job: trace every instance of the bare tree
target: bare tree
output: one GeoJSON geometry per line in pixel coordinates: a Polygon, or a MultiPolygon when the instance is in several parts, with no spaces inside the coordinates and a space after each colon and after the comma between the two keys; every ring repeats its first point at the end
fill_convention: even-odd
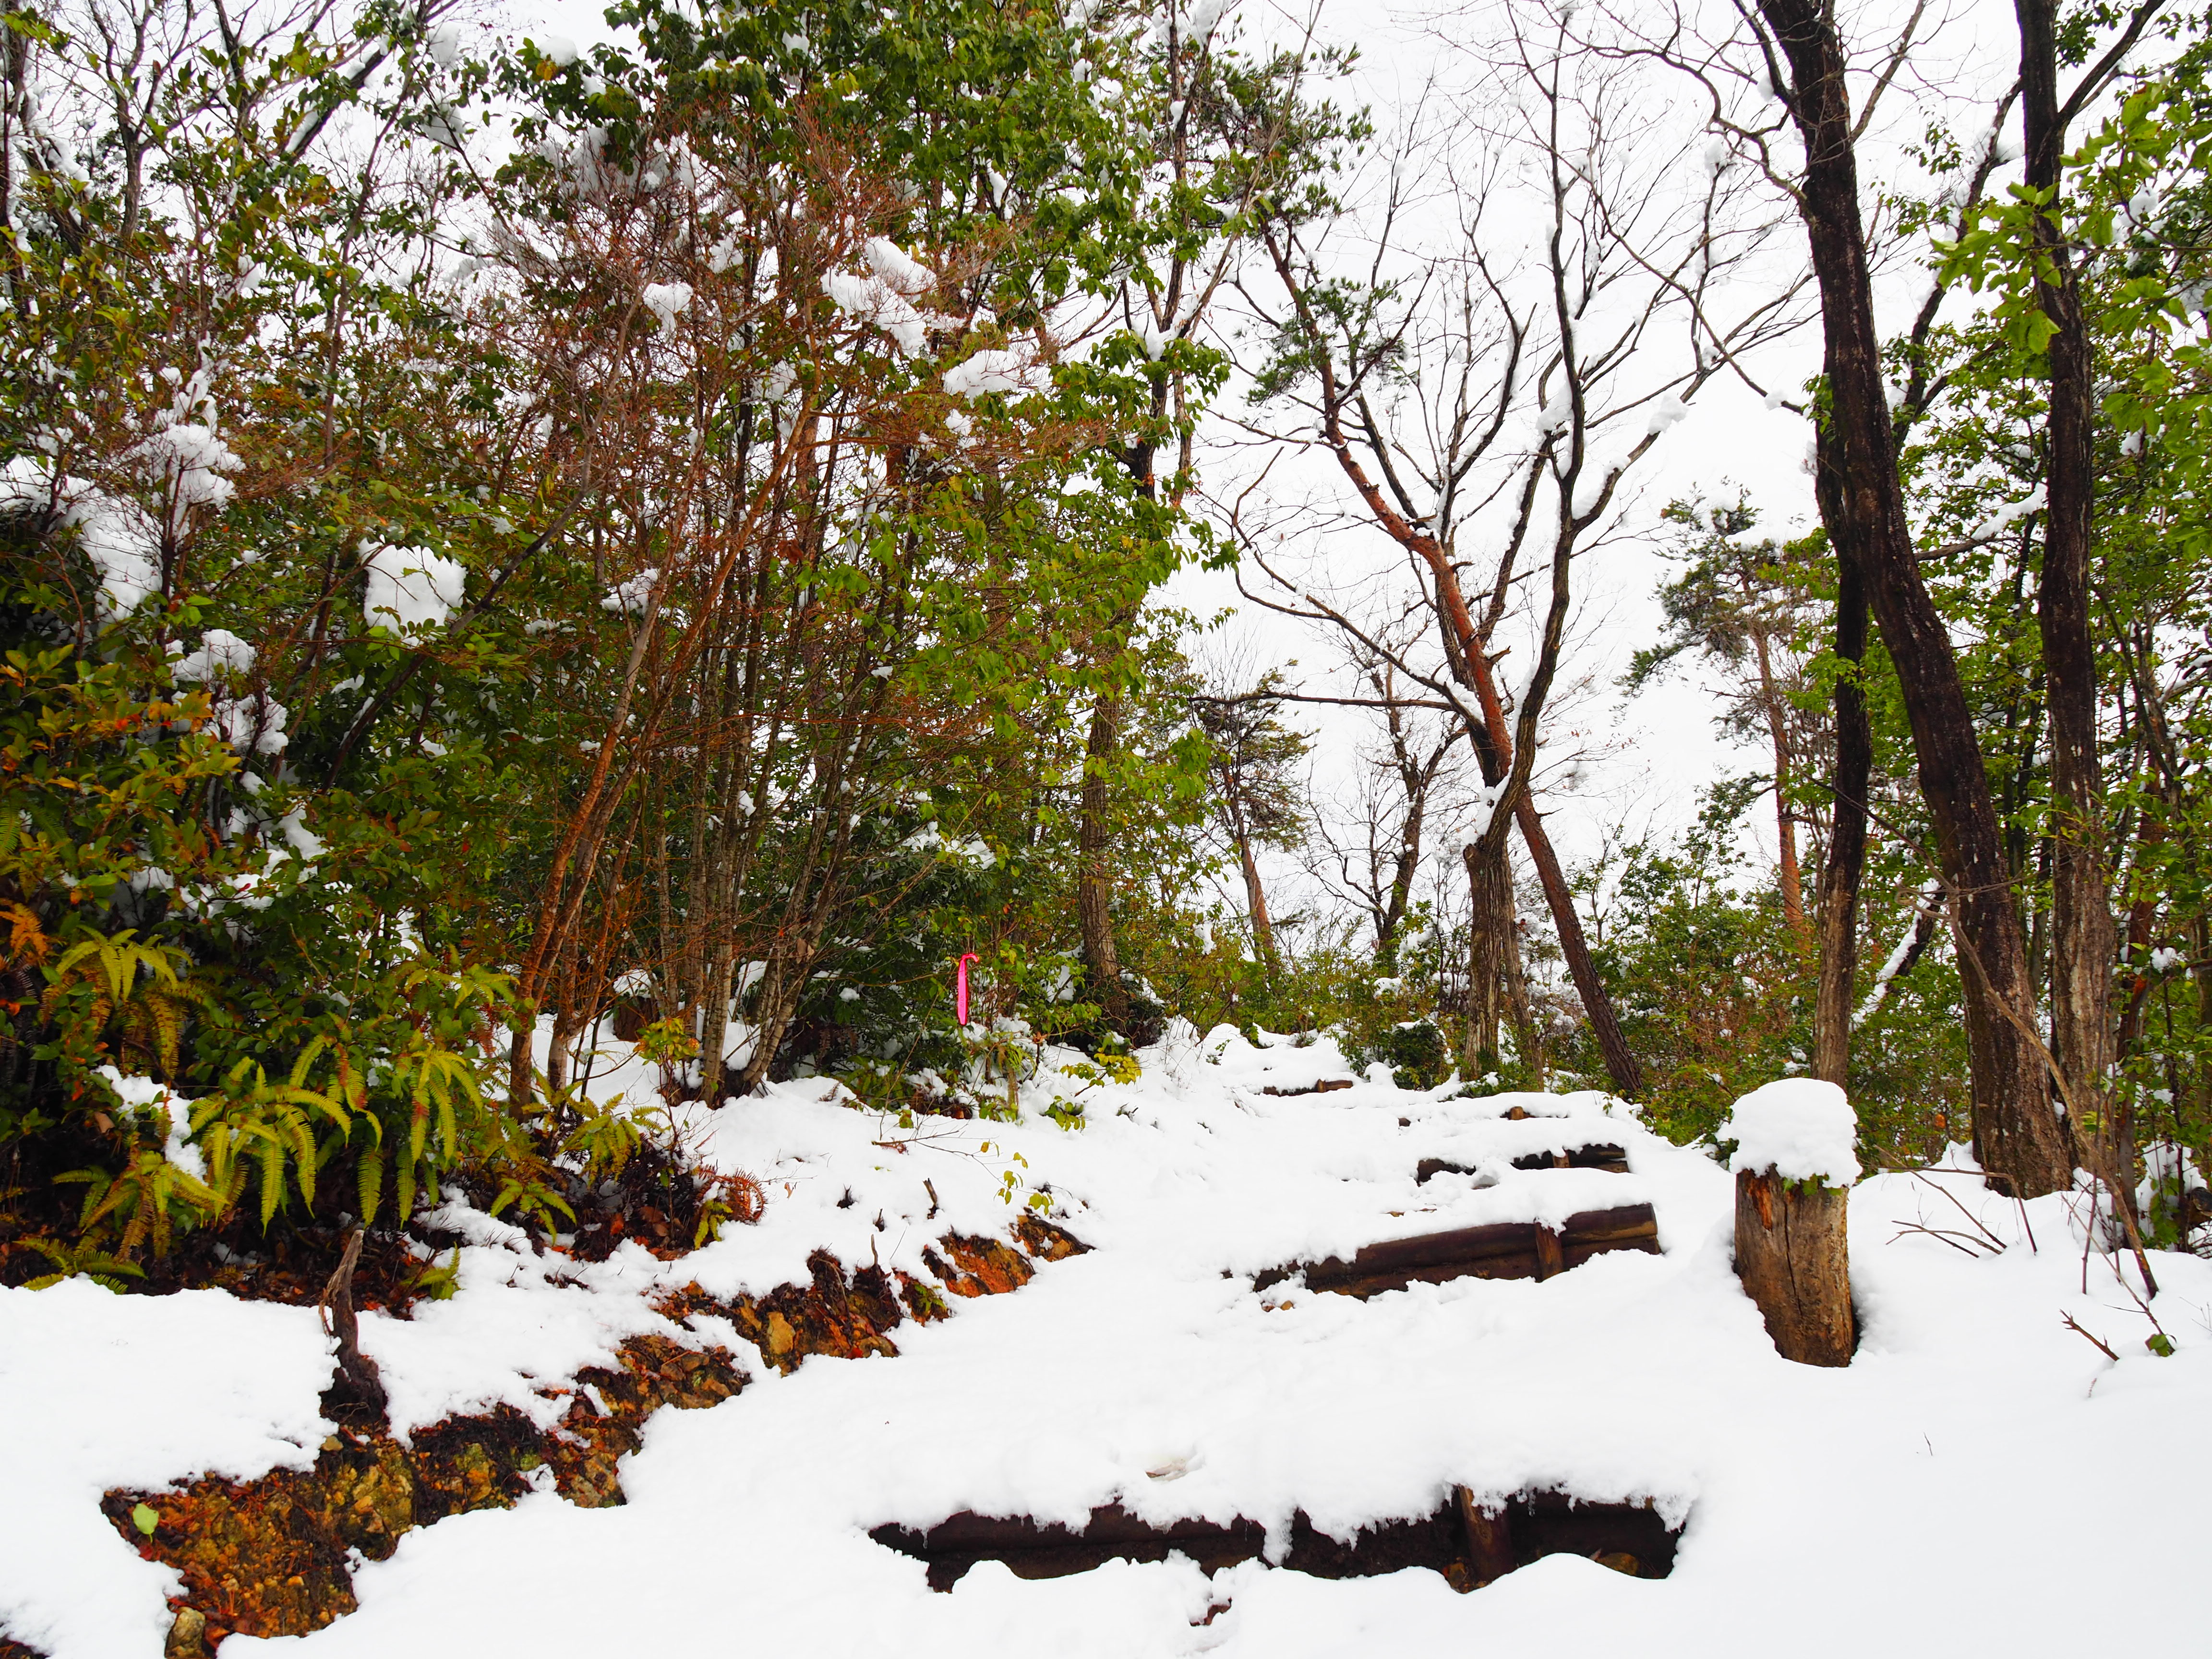
{"type": "Polygon", "coordinates": [[[1379,726],[1359,752],[1352,811],[1330,813],[1317,806],[1313,815],[1320,855],[1318,875],[1335,896],[1364,910],[1373,930],[1372,949],[1378,969],[1395,972],[1401,936],[1437,818],[1459,780],[1465,753],[1462,730],[1447,707],[1420,697],[1389,657],[1346,641],[1350,665],[1372,695],[1379,726]]]}
{"type": "Polygon", "coordinates": [[[1468,1053],[1496,1052],[1511,919],[1506,837],[1517,824],[1544,889],[1567,962],[1617,1090],[1640,1086],[1529,788],[1545,709],[1565,644],[1576,562],[1601,544],[1624,481],[1702,388],[1802,320],[1799,279],[1752,283],[1776,220],[1750,210],[1752,180],[1715,165],[1686,191],[1668,173],[1680,148],[1679,113],[1656,95],[1652,76],[1579,46],[1561,9],[1506,12],[1442,139],[1416,131],[1390,159],[1367,253],[1357,261],[1338,246],[1362,228],[1270,225],[1265,237],[1273,288],[1243,289],[1277,343],[1257,381],[1261,399],[1295,412],[1295,422],[1266,428],[1277,441],[1322,453],[1356,498],[1341,517],[1394,543],[1434,634],[1435,654],[1420,659],[1360,625],[1346,600],[1291,571],[1248,534],[1247,556],[1275,589],[1262,603],[1338,629],[1455,710],[1485,781],[1464,857],[1472,896],[1468,1053]],[[1442,214],[1409,181],[1442,179],[1452,220],[1444,252],[1415,255],[1413,223],[1442,214]],[[1492,223],[1522,210],[1536,217],[1534,246],[1517,247],[1492,223]],[[1520,671],[1504,684],[1499,664],[1516,650],[1520,671]],[[1509,643],[1509,623],[1529,630],[1509,643]]]}

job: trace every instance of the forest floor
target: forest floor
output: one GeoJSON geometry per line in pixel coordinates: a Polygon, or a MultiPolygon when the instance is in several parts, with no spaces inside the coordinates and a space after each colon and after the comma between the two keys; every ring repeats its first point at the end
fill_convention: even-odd
{"type": "Polygon", "coordinates": [[[697,1152],[762,1183],[765,1216],[673,1260],[628,1243],[599,1263],[532,1249],[520,1231],[452,1204],[437,1218],[459,1263],[453,1297],[362,1316],[361,1341],[390,1395],[386,1425],[334,1425],[320,1404],[334,1362],[315,1310],[204,1291],[118,1297],[83,1280],[0,1296],[0,1648],[78,1659],[299,1650],[305,1659],[556,1652],[1276,1658],[1346,1655],[2051,1654],[2203,1636],[2201,1511],[2212,1486],[2212,1261],[2154,1253],[2168,1357],[2150,1351],[2135,1261],[2087,1249],[2080,1200],[2001,1200],[1954,1152],[1948,1173],[1877,1175],[1852,1191],[1850,1245],[1861,1346],[1847,1370],[1782,1361],[1731,1271],[1732,1178],[1704,1152],[1671,1146],[1601,1095],[1457,1097],[1356,1079],[1334,1048],[1182,1030],[1141,1055],[1140,1078],[1082,1088],[1052,1052],[1018,1123],[890,1118],[813,1079],[696,1115],[697,1152]],[[1056,1075],[1086,1120],[1070,1130],[1044,1115],[1056,1075]]]}

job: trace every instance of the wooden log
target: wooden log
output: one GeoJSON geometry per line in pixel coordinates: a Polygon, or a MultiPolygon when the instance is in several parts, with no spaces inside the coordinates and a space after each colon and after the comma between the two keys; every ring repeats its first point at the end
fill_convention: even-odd
{"type": "MultiPolygon", "coordinates": [[[[1288,1550],[1277,1565],[1328,1578],[1376,1576],[1421,1566],[1443,1574],[1462,1590],[1486,1583],[1546,1554],[1571,1553],[1647,1577],[1665,1577],[1674,1565],[1675,1536],[1648,1503],[1583,1503],[1556,1491],[1521,1492],[1494,1509],[1482,1507],[1468,1487],[1455,1486],[1433,1514],[1373,1522],[1345,1539],[1321,1532],[1302,1509],[1291,1515],[1288,1550]]],[[[963,1511],[924,1529],[885,1523],[870,1530],[874,1542],[924,1561],[931,1589],[945,1592],[981,1560],[1002,1561],[1018,1577],[1038,1580],[1091,1571],[1113,1559],[1159,1561],[1173,1552],[1189,1557],[1208,1575],[1261,1555],[1268,1534],[1263,1524],[1238,1516],[1222,1522],[1185,1519],[1158,1524],[1139,1521],[1118,1502],[1093,1509],[1081,1527],[963,1511]]]]}
{"type": "Polygon", "coordinates": [[[1655,1254],[1659,1253],[1656,1213],[1651,1204],[1645,1203],[1576,1212],[1569,1216],[1560,1229],[1564,1243],[1571,1246],[1603,1245],[1609,1248],[1638,1249],[1655,1254]]]}
{"type": "Polygon", "coordinates": [[[1481,1173],[1477,1166],[1460,1164],[1437,1158],[1419,1159],[1416,1167],[1416,1184],[1425,1184],[1438,1174],[1452,1174],[1473,1176],[1481,1173]]]}
{"type": "Polygon", "coordinates": [[[1518,1565],[1514,1551],[1510,1516],[1504,1507],[1492,1512],[1479,1506],[1469,1488],[1461,1485],[1455,1488],[1455,1503],[1465,1534],[1468,1566],[1478,1588],[1509,1573],[1518,1565]]]}
{"type": "Polygon", "coordinates": [[[1628,1173],[1625,1149],[1615,1143],[1590,1143],[1557,1152],[1534,1152],[1512,1159],[1512,1168],[1521,1170],[1536,1170],[1551,1168],[1596,1169],[1615,1173],[1628,1173]]]}
{"type": "Polygon", "coordinates": [[[1540,1279],[1553,1277],[1565,1271],[1566,1267],[1560,1235],[1550,1229],[1539,1227],[1536,1233],[1537,1277],[1540,1279]]]}
{"type": "Polygon", "coordinates": [[[1847,1190],[1814,1181],[1789,1182],[1771,1170],[1760,1173],[1738,1171],[1735,1233],[1736,1270],[1783,1358],[1799,1363],[1828,1366],[1848,1366],[1856,1339],[1849,1281],[1846,1236],[1847,1190]]]}
{"type": "Polygon", "coordinates": [[[1651,1205],[1641,1204],[1575,1213],[1557,1233],[1532,1222],[1492,1224],[1381,1242],[1361,1249],[1348,1261],[1340,1258],[1267,1270],[1255,1276],[1254,1288],[1263,1291],[1303,1270],[1309,1288],[1364,1297],[1418,1282],[1443,1283],[1462,1278],[1543,1279],[1581,1264],[1596,1255],[1618,1249],[1659,1254],[1656,1218],[1651,1205]]]}

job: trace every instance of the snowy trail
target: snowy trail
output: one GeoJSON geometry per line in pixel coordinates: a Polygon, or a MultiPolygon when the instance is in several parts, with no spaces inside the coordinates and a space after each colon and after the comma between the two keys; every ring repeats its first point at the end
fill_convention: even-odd
{"type": "MultiPolygon", "coordinates": [[[[1003,1173],[1052,1188],[1060,1220],[1095,1249],[929,1327],[901,1326],[897,1358],[813,1359],[781,1377],[720,1330],[756,1380],[713,1410],[660,1413],[623,1473],[626,1507],[580,1510],[550,1492],[421,1528],[355,1577],[361,1609],[310,1638],[226,1642],[228,1659],[267,1648],[328,1656],[765,1648],[806,1655],[1265,1656],[1747,1652],[1785,1638],[1796,1653],[2067,1653],[2112,1633],[2100,1584],[2127,1579],[2148,1617],[2197,1618],[2188,1516],[2212,1471],[2212,1262],[2157,1257],[2175,1358],[2152,1357],[2100,1258],[2081,1296],[2080,1246],[2057,1199],[2030,1206],[2041,1250],[1975,1259],[1896,1225],[1937,1208],[1908,1177],[1877,1177],[1853,1193],[1853,1273],[1865,1335],[1849,1370],[1821,1371],[1780,1361],[1729,1267],[1729,1176],[1705,1155],[1669,1146],[1596,1096],[1443,1100],[1370,1084],[1324,1095],[1261,1096],[1346,1073],[1332,1046],[1150,1052],[1142,1079],[1094,1096],[1089,1126],[928,1124],[938,1142],[892,1152],[881,1122],[795,1084],[713,1115],[711,1156],[762,1176],[774,1199],[767,1218],[673,1268],[723,1296],[801,1278],[809,1249],[909,1268],[943,1226],[1004,1231],[1003,1173]],[[1380,1519],[1430,1514],[1455,1482],[1488,1497],[1558,1486],[1594,1501],[1649,1498],[1686,1527],[1672,1577],[1643,1581],[1574,1557],[1550,1557],[1464,1596],[1430,1571],[1331,1581],[1249,1563],[1208,1578],[1181,1559],[1029,1582],[986,1561],[944,1595],[866,1531],[888,1522],[924,1528],[961,1510],[1074,1523],[1112,1500],[1150,1520],[1249,1518],[1283,1534],[1295,1510],[1340,1537],[1380,1519]],[[1287,1284],[1255,1294],[1251,1273],[1407,1233],[1650,1200],[1666,1253],[1606,1255],[1547,1282],[1464,1280],[1353,1300],[1287,1284]],[[1513,1157],[1590,1139],[1625,1146],[1631,1171],[1510,1169],[1513,1157]],[[2115,1366],[2059,1324],[2064,1309],[2128,1356],[2115,1366]],[[1416,1183],[1423,1157],[1480,1169],[1416,1183]]],[[[290,1310],[237,1308],[239,1338],[293,1357],[290,1373],[181,1400],[162,1434],[119,1450],[54,1451],[10,1510],[91,1490],[46,1558],[72,1575],[73,1602],[0,1559],[0,1619],[63,1658],[158,1654],[167,1570],[137,1559],[91,1509],[100,1484],[155,1484],[217,1467],[244,1476],[312,1455],[319,1348],[290,1310]]],[[[621,1255],[586,1284],[552,1284],[490,1243],[466,1252],[462,1294],[412,1322],[370,1319],[363,1336],[415,1422],[509,1398],[655,1320],[641,1301],[660,1264],[621,1255]]],[[[12,1423],[53,1411],[61,1365],[21,1346],[39,1322],[66,1338],[70,1309],[129,1349],[163,1305],[68,1287],[0,1295],[0,1407],[12,1423]]],[[[1956,1182],[2002,1237],[2018,1234],[2017,1210],[1956,1182]]]]}

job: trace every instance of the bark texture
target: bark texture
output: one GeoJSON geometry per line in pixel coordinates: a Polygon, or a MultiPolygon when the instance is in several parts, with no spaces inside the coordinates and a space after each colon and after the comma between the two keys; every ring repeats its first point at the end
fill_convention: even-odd
{"type": "Polygon", "coordinates": [[[2096,658],[2089,623],[2089,568],[2094,518],[2094,367],[2087,329],[2071,260],[2055,216],[2065,137],[2057,88],[2055,0],[2015,0],[2021,37],[2021,96],[2027,185],[2053,193],[2053,205],[2034,222],[2037,242],[2051,278],[2038,283],[2038,300],[2055,330],[2048,347],[2047,511],[2037,609],[2045,677],[2052,805],[2051,1000],[2053,1058],[2067,1083],[2077,1133],[2099,1134],[2098,1161],[2118,1187],[2133,1188],[2133,1170],[2118,1167],[2118,1141],[2109,1120],[2106,1085],[2116,1057],[2112,995],[2117,936],[2106,879],[2102,776],[2098,749],[2096,658]]]}
{"type": "Polygon", "coordinates": [[[1797,195],[1822,301],[1827,402],[1821,465],[1838,471],[1821,495],[1840,562],[1856,568],[1898,676],[1943,878],[1951,896],[1964,984],[1976,1153],[1991,1176],[2023,1197],[2059,1189],[2070,1182],[2073,1161],[2063,1125],[2052,1109],[2036,1025],[2037,999],[2003,843],[1975,730],[1946,626],[1921,578],[1899,481],[1862,219],[1844,57],[1830,9],[1814,0],[1759,0],[1759,9],[1787,63],[1788,101],[1808,158],[1797,195]]]}
{"type": "Polygon", "coordinates": [[[1507,951],[1512,915],[1508,845],[1504,837],[1485,836],[1462,848],[1462,859],[1468,881],[1470,902],[1468,999],[1462,1074],[1469,1079],[1480,1078],[1497,1066],[1500,1056],[1500,1035],[1508,968],[1507,951]]]}
{"type": "Polygon", "coordinates": [[[1856,1338],[1850,1287],[1846,1240],[1847,1190],[1813,1182],[1790,1183],[1771,1171],[1759,1174],[1745,1171],[1736,1176],[1735,1255],[1737,1275],[1759,1310],[1780,1355],[1796,1363],[1836,1367],[1850,1364],[1856,1338]]]}
{"type": "Polygon", "coordinates": [[[1531,798],[1525,794],[1516,805],[1516,818],[1535,866],[1572,980],[1601,1049],[1614,1092],[1625,1098],[1635,1099],[1642,1094],[1640,1066],[1626,1042],[1609,996],[1601,982],[1566,878],[1531,798]]]}
{"type": "MultiPolygon", "coordinates": [[[[1831,830],[1818,893],[1818,973],[1814,1022],[1813,1077],[1847,1087],[1857,957],[1857,908],[1865,858],[1867,819],[1866,799],[1872,759],[1871,728],[1862,687],[1853,674],[1838,678],[1834,695],[1835,742],[1832,788],[1831,830]]],[[[1834,636],[1836,656],[1856,668],[1863,659],[1869,625],[1865,586],[1855,564],[1841,564],[1834,636]]],[[[1823,464],[1820,471],[1824,481],[1841,472],[1823,464]]]]}
{"type": "Polygon", "coordinates": [[[1122,981],[1109,905],[1111,885],[1106,866],[1110,840],[1110,787],[1107,770],[1118,748],[1121,706],[1118,697],[1102,695],[1094,709],[1087,747],[1078,842],[1078,920],[1084,956],[1089,971],[1091,995],[1099,1006],[1104,1022],[1116,1032],[1126,1032],[1130,1017],[1128,1000],[1122,981]]]}

